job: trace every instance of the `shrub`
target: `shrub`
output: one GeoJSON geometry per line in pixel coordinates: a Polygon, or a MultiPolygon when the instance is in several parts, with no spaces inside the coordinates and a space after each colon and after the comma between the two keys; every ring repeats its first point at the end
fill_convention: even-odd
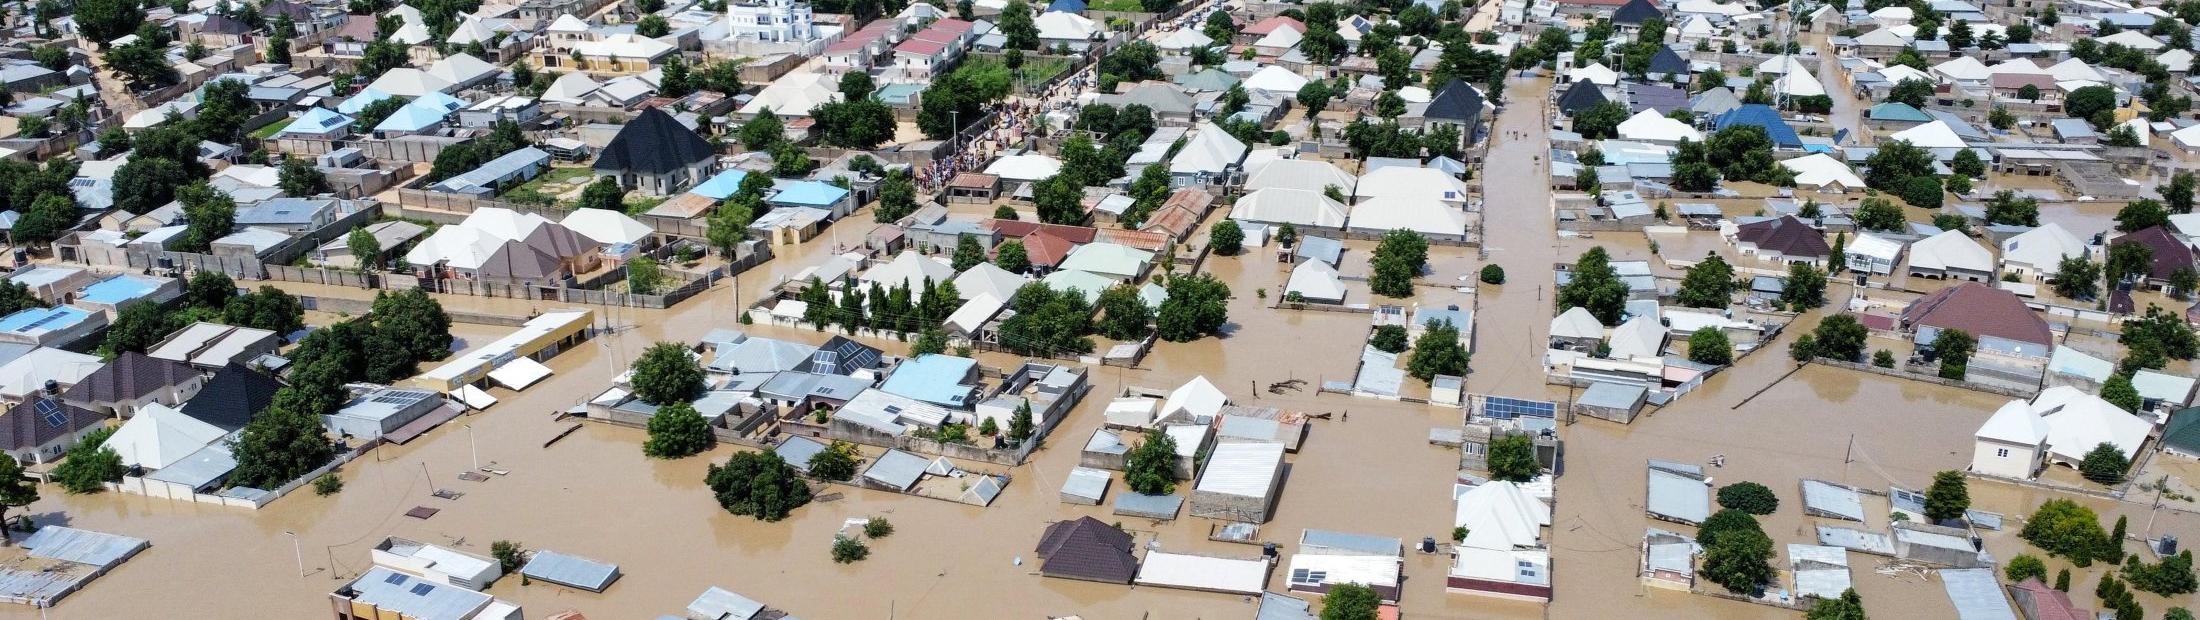
{"type": "Polygon", "coordinates": [[[1755,515],[1765,515],[1773,513],[1777,509],[1778,499],[1774,492],[1760,483],[1744,481],[1722,487],[1717,494],[1717,501],[1721,507],[1736,510],[1755,515]]]}
{"type": "Polygon", "coordinates": [[[2038,578],[2044,581],[2046,577],[2046,569],[2044,563],[2038,558],[2029,554],[2018,554],[2007,563],[2004,568],[2006,576],[2011,583],[2021,582],[2027,578],[2038,578]]]}
{"type": "Polygon", "coordinates": [[[519,542],[508,540],[497,540],[492,543],[491,554],[499,563],[504,573],[515,573],[524,563],[525,550],[519,542]]]}
{"type": "Polygon", "coordinates": [[[2103,484],[2112,484],[2122,481],[2130,464],[2122,451],[2113,444],[2102,442],[2086,454],[2079,466],[2081,474],[2089,480],[2103,484]]]}
{"type": "Polygon", "coordinates": [[[1482,283],[1494,285],[1502,285],[1505,281],[1505,273],[1502,267],[1498,265],[1493,264],[1485,265],[1480,271],[1479,278],[1482,283]]]}
{"type": "Polygon", "coordinates": [[[836,537],[831,549],[831,557],[837,563],[848,564],[866,559],[869,553],[867,545],[860,540],[844,537],[836,537]]]}
{"type": "Polygon", "coordinates": [[[1397,353],[1405,351],[1408,347],[1408,332],[1403,325],[1387,324],[1376,327],[1370,340],[1370,344],[1379,350],[1390,353],[1397,353]]]}
{"type": "Polygon", "coordinates": [[[894,527],[888,520],[882,517],[871,517],[864,525],[864,536],[874,539],[888,537],[894,532],[894,527]]]}
{"type": "Polygon", "coordinates": [[[313,483],[315,493],[320,496],[326,496],[336,494],[344,488],[344,481],[332,472],[316,478],[313,483]]]}

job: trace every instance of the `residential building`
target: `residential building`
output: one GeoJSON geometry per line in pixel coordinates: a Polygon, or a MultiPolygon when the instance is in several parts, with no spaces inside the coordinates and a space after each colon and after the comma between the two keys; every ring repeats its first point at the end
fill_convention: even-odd
{"type": "Polygon", "coordinates": [[[63,392],[61,400],[98,413],[123,418],[133,417],[140,408],[154,404],[178,406],[194,397],[205,384],[205,377],[190,365],[156,358],[138,352],[123,352],[114,360],[83,378],[63,392]]]}
{"type": "Polygon", "coordinates": [[[661,109],[649,107],[627,123],[602,151],[593,167],[597,173],[611,175],[624,187],[657,196],[675,195],[708,178],[718,170],[715,148],[661,109]]]}

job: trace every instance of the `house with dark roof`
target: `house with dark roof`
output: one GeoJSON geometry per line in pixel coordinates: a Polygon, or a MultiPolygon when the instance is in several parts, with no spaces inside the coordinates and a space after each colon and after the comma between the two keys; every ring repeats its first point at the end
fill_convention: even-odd
{"type": "Polygon", "coordinates": [[[1966,282],[1920,298],[1905,308],[1899,316],[1901,329],[1914,333],[1913,341],[1930,342],[1941,329],[1959,329],[1977,338],[1980,352],[1994,352],[2016,357],[2045,359],[2054,343],[2052,332],[2044,320],[2012,292],[1976,282],[1966,282]]]}
{"type": "Polygon", "coordinates": [[[283,386],[274,378],[236,363],[231,363],[215,373],[198,395],[185,403],[180,412],[186,415],[228,431],[238,431],[271,404],[275,392],[283,386]]]}
{"type": "Polygon", "coordinates": [[[2191,246],[2186,244],[2181,237],[2172,233],[2164,226],[2155,226],[2124,235],[2110,242],[2111,249],[2117,245],[2136,244],[2148,248],[2151,253],[2152,265],[2144,281],[2148,285],[2157,288],[2168,287],[2171,276],[2179,270],[2195,268],[2195,253],[2191,246]]]}
{"type": "Polygon", "coordinates": [[[1780,115],[1778,111],[1764,104],[1743,104],[1718,115],[1714,122],[1714,130],[1722,130],[1728,127],[1738,125],[1755,125],[1765,129],[1767,136],[1773,141],[1775,149],[1802,149],[1802,143],[1798,134],[1780,115]]]}
{"type": "Polygon", "coordinates": [[[1650,19],[1664,19],[1665,15],[1659,7],[1649,0],[1627,0],[1627,2],[1614,10],[1610,18],[1610,23],[1621,32],[1634,32],[1650,19]]]}
{"type": "Polygon", "coordinates": [[[1129,584],[1139,568],[1133,552],[1134,542],[1131,534],[1086,515],[1072,521],[1059,521],[1047,527],[1035,551],[1041,561],[1040,572],[1043,576],[1121,584],[1129,584]]]}
{"type": "Polygon", "coordinates": [[[1423,113],[1425,131],[1448,125],[1460,129],[1463,145],[1474,143],[1487,99],[1474,87],[1456,78],[1446,84],[1436,92],[1423,113]]]}
{"type": "Polygon", "coordinates": [[[1573,82],[1557,101],[1556,106],[1560,113],[1569,117],[1596,106],[1610,101],[1600,86],[1590,81],[1583,80],[1573,82]]]}
{"type": "Polygon", "coordinates": [[[1791,215],[1745,223],[1735,227],[1729,238],[1744,256],[1755,256],[1762,260],[1783,264],[1806,263],[1822,267],[1832,252],[1822,231],[1791,215]]]}
{"type": "Polygon", "coordinates": [[[861,370],[877,369],[882,360],[882,354],[880,350],[842,336],[836,336],[819,347],[811,356],[808,371],[813,373],[850,376],[861,370]]]}
{"type": "Polygon", "coordinates": [[[625,188],[657,196],[675,195],[713,175],[719,168],[715,149],[695,132],[659,108],[647,108],[621,128],[619,132],[602,150],[593,168],[598,174],[611,175],[625,188]]]}
{"type": "Polygon", "coordinates": [[[84,436],[103,426],[105,415],[67,403],[56,393],[41,391],[29,395],[21,402],[0,413],[0,449],[25,465],[50,463],[58,460],[84,436]]]}
{"type": "Polygon", "coordinates": [[[2200,407],[2180,409],[2172,413],[2164,427],[2159,443],[2164,451],[2189,458],[2200,458],[2200,407]]]}
{"type": "Polygon", "coordinates": [[[1659,46],[1650,59],[1646,71],[1646,76],[1652,80],[1662,81],[1669,77],[1686,77],[1692,73],[1689,63],[1669,46],[1659,46]]]}
{"type": "Polygon", "coordinates": [[[141,407],[154,403],[173,407],[189,400],[198,393],[205,382],[204,376],[188,364],[156,358],[137,352],[126,352],[70,387],[61,396],[62,401],[105,415],[128,417],[141,407]]]}

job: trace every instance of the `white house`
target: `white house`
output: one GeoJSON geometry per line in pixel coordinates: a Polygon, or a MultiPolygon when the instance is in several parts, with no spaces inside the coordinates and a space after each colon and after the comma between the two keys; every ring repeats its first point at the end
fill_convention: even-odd
{"type": "Polygon", "coordinates": [[[2029,403],[2019,400],[2006,404],[1982,426],[1975,438],[1972,470],[2001,476],[2028,478],[2036,474],[2045,463],[2058,463],[2075,468],[2082,462],[2086,453],[2103,443],[2115,446],[2128,459],[2133,458],[2152,430],[2153,424],[2098,397],[2069,386],[2056,386],[2043,391],[2029,403]]]}
{"type": "Polygon", "coordinates": [[[1466,538],[1453,546],[1454,559],[1447,573],[1447,590],[1468,594],[1535,601],[1548,601],[1551,593],[1549,548],[1541,541],[1541,530],[1551,525],[1551,507],[1511,482],[1493,481],[1472,488],[1457,498],[1454,526],[1466,529],[1466,538]]]}
{"type": "Polygon", "coordinates": [[[2033,412],[2028,404],[2020,400],[2012,400],[2001,407],[1975,434],[1974,449],[1971,471],[1982,474],[2009,478],[2030,479],[2037,475],[2044,466],[2047,452],[2048,428],[2046,422],[2033,412]]]}
{"type": "Polygon", "coordinates": [[[1994,261],[1990,252],[1960,231],[1949,230],[1916,242],[1911,245],[1908,271],[1909,275],[1955,280],[1985,282],[1993,280],[1994,261]]]}
{"type": "Polygon", "coordinates": [[[1881,275],[1892,273],[1895,267],[1900,261],[1905,248],[1902,243],[1870,234],[1860,234],[1848,241],[1844,249],[1848,268],[1866,274],[1881,275]]]}
{"type": "Polygon", "coordinates": [[[1823,153],[1816,153],[1802,157],[1779,161],[1781,165],[1795,172],[1795,184],[1800,187],[1838,193],[1864,187],[1865,183],[1849,166],[1833,156],[1823,153]]]}
{"type": "Polygon", "coordinates": [[[2086,244],[2057,223],[2047,223],[2004,240],[2001,245],[2002,254],[2001,265],[2004,272],[2043,281],[2057,274],[2062,259],[2089,255],[2086,244]]]}

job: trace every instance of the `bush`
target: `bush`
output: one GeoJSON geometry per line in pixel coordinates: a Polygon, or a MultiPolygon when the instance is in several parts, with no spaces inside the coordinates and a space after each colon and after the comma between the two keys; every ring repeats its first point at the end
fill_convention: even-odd
{"type": "Polygon", "coordinates": [[[844,481],[852,479],[856,472],[858,453],[854,445],[843,441],[836,440],[828,448],[813,455],[807,463],[807,472],[810,476],[825,480],[844,481]]]}
{"type": "Polygon", "coordinates": [[[1945,470],[1935,474],[1933,482],[1926,492],[1925,515],[1931,521],[1938,522],[1964,518],[1971,502],[1968,493],[1967,483],[1960,471],[1945,470]]]}
{"type": "Polygon", "coordinates": [[[1226,219],[1211,226],[1210,243],[1213,253],[1224,256],[1234,256],[1243,252],[1244,233],[1239,225],[1233,220],[1226,219]]]}
{"type": "Polygon", "coordinates": [[[1403,325],[1387,324],[1376,327],[1370,340],[1370,344],[1379,350],[1389,353],[1399,353],[1405,351],[1408,347],[1408,332],[1403,325]]]}
{"type": "Polygon", "coordinates": [[[2037,578],[2044,581],[2046,577],[2046,568],[2043,562],[2038,558],[2029,554],[2019,554],[2009,560],[2004,569],[2008,580],[2012,584],[2021,582],[2027,578],[2037,578]]]}
{"type": "Polygon", "coordinates": [[[1172,437],[1158,430],[1150,430],[1144,436],[1143,442],[1129,452],[1126,458],[1125,483],[1135,492],[1147,495],[1170,495],[1175,489],[1176,446],[1172,437]]]}
{"type": "Polygon", "coordinates": [[[66,458],[55,468],[53,475],[56,481],[71,494],[95,493],[103,491],[106,483],[120,480],[127,470],[120,456],[113,450],[102,445],[114,432],[114,428],[102,428],[89,433],[68,450],[66,458]]]}
{"type": "Polygon", "coordinates": [[[2094,511],[2067,499],[2052,499],[2043,503],[2026,522],[2018,536],[2024,540],[2054,556],[2067,557],[2077,568],[2089,567],[2094,559],[2108,557],[2102,554],[2110,544],[2108,535],[2101,526],[2094,511]]]}
{"type": "Polygon", "coordinates": [[[1524,482],[1532,480],[1541,474],[1541,467],[1535,455],[1533,441],[1527,434],[1513,434],[1498,438],[1489,445],[1488,464],[1492,478],[1500,481],[1524,482]]]}
{"type": "Polygon", "coordinates": [[[2157,563],[2149,565],[2132,556],[2123,567],[2123,573],[2131,588],[2167,597],[2189,594],[2200,588],[2193,571],[2193,560],[2190,550],[2185,550],[2176,555],[2163,558],[2157,563]]]}
{"type": "Polygon", "coordinates": [[[837,563],[848,564],[868,558],[869,550],[866,544],[859,540],[845,537],[836,537],[831,549],[832,559],[837,563]]]}
{"type": "Polygon", "coordinates": [[[1482,283],[1494,285],[1502,285],[1505,281],[1505,273],[1502,267],[1494,264],[1486,265],[1480,270],[1479,278],[1482,283]]]}
{"type": "Polygon", "coordinates": [[[675,402],[661,407],[649,420],[647,426],[648,436],[643,447],[645,455],[653,458],[674,459],[692,456],[710,449],[716,440],[708,423],[688,402],[675,402]]]}
{"type": "Polygon", "coordinates": [[[1889,369],[1895,368],[1896,363],[1896,359],[1892,353],[1886,349],[1880,349],[1874,353],[1872,362],[1875,367],[1889,369]]]}
{"type": "Polygon", "coordinates": [[[1755,482],[1745,481],[1721,487],[1717,494],[1717,501],[1721,507],[1740,511],[1754,515],[1767,515],[1776,511],[1778,504],[1777,496],[1770,488],[1755,482]]]}
{"type": "Polygon", "coordinates": [[[888,537],[894,532],[894,528],[888,520],[882,517],[872,517],[864,524],[864,530],[865,536],[874,539],[888,537]]]}
{"type": "Polygon", "coordinates": [[[2130,465],[2122,450],[2107,442],[2102,442],[2086,454],[2079,467],[2081,474],[2089,480],[2103,484],[2114,484],[2122,481],[2130,465]]]}
{"type": "Polygon", "coordinates": [[[497,540],[492,543],[491,552],[492,557],[497,560],[503,572],[509,574],[517,571],[524,565],[525,557],[524,547],[518,541],[504,540],[497,540]]]}
{"type": "Polygon", "coordinates": [[[721,507],[733,514],[751,516],[763,521],[774,522],[784,519],[795,508],[808,503],[812,497],[809,487],[798,478],[796,471],[774,452],[743,452],[735,453],[723,466],[713,464],[707,469],[706,484],[714,493],[721,507]]]}
{"type": "Polygon", "coordinates": [[[344,488],[344,481],[332,472],[322,475],[314,480],[313,485],[316,495],[325,496],[336,494],[344,488]]]}
{"type": "Polygon", "coordinates": [[[1711,365],[1726,365],[1733,361],[1733,353],[1730,340],[1722,330],[1714,328],[1697,329],[1688,339],[1688,358],[1693,362],[1711,365]]]}

